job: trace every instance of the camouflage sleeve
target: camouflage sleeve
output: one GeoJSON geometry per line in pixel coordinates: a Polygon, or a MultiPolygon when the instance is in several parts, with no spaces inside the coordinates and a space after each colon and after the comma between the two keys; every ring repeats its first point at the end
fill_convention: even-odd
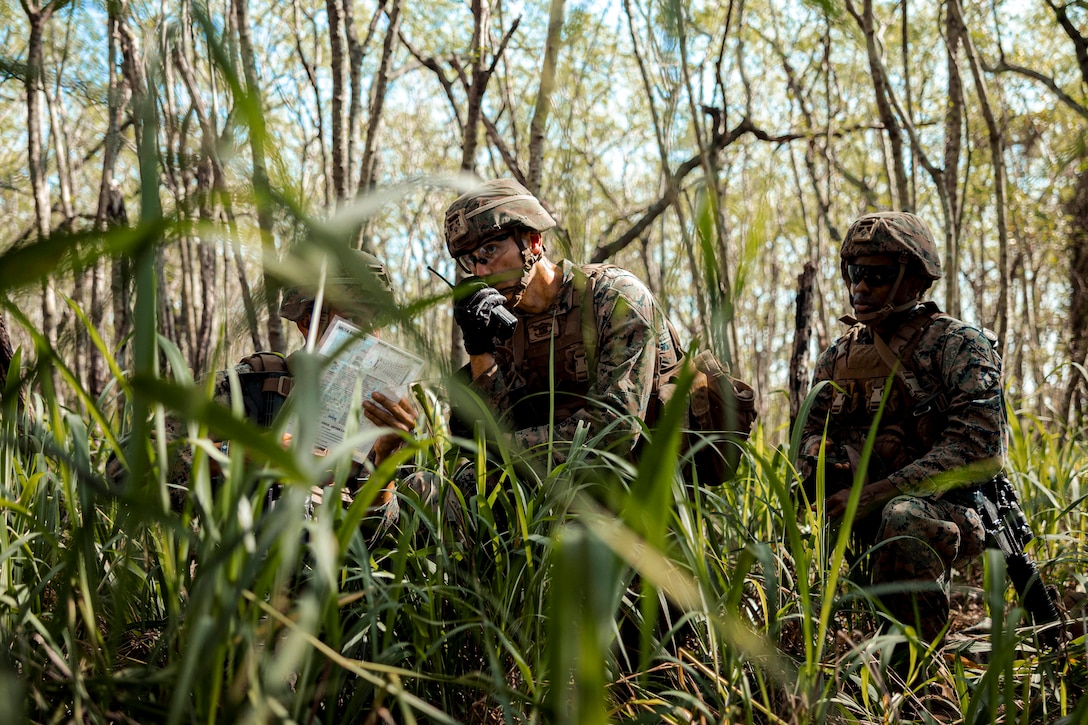
{"type": "MultiPolygon", "coordinates": [[[[823,440],[835,388],[830,385],[824,385],[816,395],[809,413],[803,425],[797,463],[799,472],[804,480],[811,475],[823,440]]],[[[839,353],[840,341],[836,341],[818,357],[814,371],[812,383],[813,389],[822,382],[833,380],[834,363],[839,353]]]]}
{"type": "MultiPolygon", "coordinates": [[[[526,449],[546,444],[550,439],[560,442],[572,440],[579,422],[588,423],[592,434],[605,431],[605,444],[619,443],[625,452],[633,447],[648,409],[656,368],[655,345],[663,334],[664,322],[651,293],[637,277],[627,271],[615,270],[615,274],[599,279],[594,286],[597,333],[595,376],[589,386],[587,406],[554,426],[540,425],[519,429],[513,433],[514,442],[526,449]]],[[[472,382],[492,410],[507,411],[505,381],[498,367],[472,382]]],[[[567,457],[558,449],[553,458],[559,463],[567,457]]]]}
{"type": "MultiPolygon", "coordinates": [[[[189,423],[172,412],[167,412],[164,418],[164,436],[167,447],[166,478],[172,507],[179,510],[184,502],[184,489],[188,488],[192,476],[193,448],[189,440],[189,423]]],[[[231,407],[231,397],[228,371],[222,370],[215,373],[212,381],[203,378],[196,386],[202,388],[210,382],[212,386],[211,393],[213,401],[226,407],[231,407]]],[[[118,457],[111,454],[106,463],[105,473],[108,480],[116,484],[120,483],[126,475],[125,469],[118,457]]],[[[238,364],[235,368],[235,372],[240,375],[253,372],[253,368],[247,364],[238,364]]],[[[122,442],[122,446],[127,446],[130,440],[126,437],[122,442]]]]}
{"type": "Polygon", "coordinates": [[[904,493],[919,495],[934,495],[962,485],[990,478],[1003,466],[1007,448],[1007,433],[1003,405],[1001,363],[990,342],[980,330],[950,319],[945,325],[940,321],[933,324],[917,347],[915,355],[921,374],[938,380],[947,397],[947,423],[937,437],[933,446],[926,454],[889,476],[889,480],[904,493]]]}
{"type": "MultiPolygon", "coordinates": [[[[607,444],[620,444],[625,452],[633,447],[642,429],[641,422],[646,418],[658,363],[655,352],[664,325],[663,318],[649,290],[639,279],[629,272],[620,272],[606,284],[602,279],[595,287],[594,309],[597,316],[598,341],[593,362],[595,374],[588,391],[589,405],[566,420],[557,424],[555,434],[557,438],[570,441],[580,420],[588,423],[592,432],[608,431],[604,436],[607,444]]],[[[520,430],[515,437],[523,437],[520,430]]]]}

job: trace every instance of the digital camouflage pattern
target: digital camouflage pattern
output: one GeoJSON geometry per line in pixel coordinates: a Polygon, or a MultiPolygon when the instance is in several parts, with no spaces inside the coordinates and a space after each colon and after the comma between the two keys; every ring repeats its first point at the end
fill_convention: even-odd
{"type": "Polygon", "coordinates": [[[980,516],[974,508],[939,499],[899,495],[884,506],[875,541],[883,542],[874,550],[872,572],[873,584],[888,584],[907,582],[933,587],[928,591],[918,591],[913,596],[893,595],[881,599],[896,619],[908,623],[914,622],[914,607],[918,606],[920,634],[929,641],[935,639],[949,618],[950,569],[954,564],[965,562],[981,554],[984,548],[985,532],[980,516]]]}
{"type": "Polygon", "coordinates": [[[887,211],[867,214],[856,220],[848,230],[840,250],[842,278],[849,284],[846,267],[849,259],[863,255],[890,255],[900,257],[905,256],[916,263],[919,270],[931,280],[939,279],[942,275],[940,259],[934,238],[927,224],[919,217],[911,213],[898,211],[887,211]]]}
{"type": "MultiPolygon", "coordinates": [[[[505,413],[504,421],[513,431],[514,442],[527,449],[554,441],[571,441],[580,421],[589,425],[591,435],[610,427],[606,442],[616,444],[629,453],[637,440],[649,406],[659,361],[662,367],[675,363],[677,355],[662,313],[648,288],[630,272],[610,265],[594,265],[593,300],[585,300],[589,323],[596,325],[596,344],[581,364],[567,365],[566,357],[579,358],[554,349],[553,334],[570,316],[579,289],[586,289],[585,284],[576,284],[576,277],[587,272],[564,260],[560,292],[547,311],[530,317],[515,309],[520,321],[516,335],[527,336],[525,359],[543,362],[519,365],[514,352],[515,341],[499,346],[495,354],[496,364],[472,384],[490,410],[505,413]],[[563,380],[563,376],[583,377],[584,395],[578,395],[579,403],[559,405],[553,429],[548,416],[551,375],[556,375],[556,387],[576,389],[577,380],[563,380]],[[551,372],[546,363],[555,352],[556,359],[551,372]]],[[[556,461],[566,458],[557,451],[556,461]]]]}
{"type": "MultiPolygon", "coordinates": [[[[168,449],[168,466],[166,474],[166,481],[171,508],[177,511],[184,509],[186,493],[192,476],[193,448],[189,440],[189,429],[185,422],[172,415],[167,414],[164,420],[164,428],[168,449]]],[[[212,397],[214,402],[229,408],[232,402],[228,371],[217,371],[213,384],[212,397]]],[[[106,465],[106,475],[108,480],[118,483],[124,478],[125,470],[119,458],[111,456],[106,465]]],[[[239,376],[251,375],[256,372],[251,365],[243,361],[236,365],[234,370],[239,376]]]]}
{"type": "MultiPolygon", "coordinates": [[[[877,470],[890,481],[903,493],[921,496],[936,496],[949,489],[974,481],[987,480],[1001,468],[1007,448],[1001,385],[1001,362],[983,331],[947,316],[940,316],[923,329],[906,362],[925,390],[944,393],[945,414],[914,416],[913,400],[898,377],[894,378],[881,418],[881,425],[874,448],[877,470]],[[956,474],[974,470],[965,481],[956,474]]],[[[875,413],[867,406],[875,381],[887,378],[855,365],[863,377],[860,381],[843,376],[843,361],[880,360],[874,349],[872,331],[868,326],[856,324],[819,357],[813,377],[815,383],[828,379],[847,389],[849,403],[832,416],[833,387],[825,386],[818,395],[803,431],[802,456],[815,456],[818,452],[825,419],[828,419],[828,451],[844,445],[861,452],[875,413]]]]}
{"type": "Polygon", "coordinates": [[[456,199],[446,210],[444,228],[446,245],[451,257],[455,258],[470,253],[489,240],[504,235],[513,228],[525,228],[538,232],[544,232],[556,226],[555,220],[544,208],[540,201],[521,184],[511,179],[500,179],[487,181],[456,199]]]}
{"type": "MultiPolygon", "coordinates": [[[[899,377],[891,378],[866,480],[867,484],[886,478],[903,494],[885,505],[878,521],[856,522],[855,533],[865,532],[863,544],[882,542],[871,573],[875,582],[929,582],[938,589],[938,593],[922,598],[927,620],[939,629],[948,618],[948,566],[980,553],[985,537],[978,515],[957,492],[996,475],[1003,465],[1008,443],[1003,407],[1001,362],[984,331],[942,314],[920,328],[913,343],[901,352],[906,368],[914,372],[923,390],[940,395],[930,403],[931,411],[923,414],[899,377]]],[[[890,372],[875,351],[871,327],[857,323],[818,358],[813,384],[829,379],[846,390],[845,405],[833,405],[837,393],[830,384],[821,389],[803,429],[799,465],[802,477],[812,476],[827,423],[826,460],[857,464],[878,406],[869,405],[877,385],[884,386],[890,372]]],[[[912,315],[931,314],[931,307],[920,306],[900,322],[907,325],[912,315]]]]}
{"type": "MultiPolygon", "coordinates": [[[[475,532],[474,519],[467,517],[455,490],[459,490],[466,502],[476,493],[475,463],[467,462],[456,470],[451,480],[445,480],[438,473],[428,470],[414,470],[397,482],[397,491],[411,496],[423,509],[433,512],[441,512],[443,522],[458,541],[464,546],[475,532]]],[[[387,504],[380,511],[383,521],[371,543],[383,537],[399,538],[394,528],[399,522],[401,510],[404,506],[398,496],[391,496],[387,504]]]]}
{"type": "MultiPolygon", "coordinates": [[[[279,393],[260,393],[261,383],[269,378],[269,374],[284,373],[285,385],[279,386],[285,398],[292,379],[288,369],[288,361],[276,353],[259,353],[244,359],[234,366],[233,372],[238,378],[243,399],[243,415],[259,425],[268,425],[270,421],[261,419],[261,412],[252,408],[264,405],[266,396],[275,396],[279,393]],[[282,368],[266,361],[272,358],[281,358],[282,368]],[[255,393],[261,400],[255,401],[251,398],[255,393]]],[[[165,430],[170,449],[169,466],[167,480],[172,508],[179,511],[184,507],[186,492],[192,475],[193,449],[188,440],[189,432],[185,423],[169,415],[165,419],[165,430]]],[[[231,386],[231,372],[226,369],[214,372],[214,378],[211,382],[211,401],[225,408],[232,409],[234,402],[231,386]]],[[[353,462],[344,496],[350,505],[352,492],[357,489],[367,474],[359,464],[353,462]]],[[[395,496],[381,495],[378,516],[394,522],[399,511],[395,504],[395,496]]],[[[315,494],[320,502],[320,487],[314,487],[315,494]]],[[[312,504],[307,503],[308,508],[312,510],[312,504]]]]}
{"type": "MultiPolygon", "coordinates": [[[[375,315],[384,308],[392,305],[392,284],[386,267],[378,258],[366,252],[348,249],[341,263],[347,266],[333,268],[326,280],[327,300],[340,304],[335,310],[363,326],[375,325],[375,315]],[[377,285],[367,285],[366,277],[369,273],[377,285]]],[[[281,354],[273,352],[259,352],[245,358],[232,368],[241,385],[243,415],[259,425],[268,426],[291,388],[292,381],[287,361],[281,354]]],[[[166,479],[172,507],[176,510],[183,509],[187,489],[192,476],[193,448],[188,439],[190,433],[187,423],[168,414],[165,419],[165,430],[169,455],[166,479]]],[[[280,312],[283,318],[296,322],[312,316],[316,289],[307,285],[284,288],[280,312]]],[[[234,401],[231,389],[231,370],[218,370],[211,382],[211,400],[230,410],[234,401]]],[[[120,481],[125,473],[118,458],[114,457],[107,464],[107,476],[114,481],[120,481]]],[[[327,305],[320,318],[323,323],[328,317],[327,305]]],[[[352,473],[359,476],[363,473],[361,469],[352,473]]]]}

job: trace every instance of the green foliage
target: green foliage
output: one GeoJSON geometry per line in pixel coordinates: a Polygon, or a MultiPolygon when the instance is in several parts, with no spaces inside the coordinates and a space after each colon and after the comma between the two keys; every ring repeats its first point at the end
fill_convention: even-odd
{"type": "MultiPolygon", "coordinates": [[[[678,479],[677,419],[666,414],[638,471],[600,451],[601,437],[585,436],[567,461],[545,473],[508,451],[481,465],[478,496],[455,499],[466,527],[402,489],[400,521],[383,536],[363,494],[345,509],[329,494],[309,519],[303,515],[309,485],[337,461],[301,463],[272,437],[212,407],[199,384],[134,377],[130,389],[146,398],[160,436],[164,410],[190,421],[195,461],[182,511],[167,508],[167,447],[152,439],[145,484],[107,482],[106,470],[122,436],[114,410],[82,394],[88,416],[73,415],[42,394],[20,413],[9,389],[4,401],[0,549],[0,615],[7,662],[0,670],[0,686],[21,696],[7,701],[5,715],[39,721],[73,718],[104,723],[117,711],[137,721],[361,721],[383,714],[407,722],[524,722],[686,721],[692,715],[732,722],[776,722],[787,711],[804,721],[877,722],[904,716],[908,708],[934,707],[933,691],[970,722],[993,722],[1027,702],[1031,720],[1072,714],[1083,689],[1083,667],[1056,652],[1036,652],[1011,601],[1000,557],[988,556],[979,588],[993,619],[985,663],[948,645],[944,660],[918,642],[908,675],[916,696],[896,694],[882,663],[903,634],[864,635],[871,616],[862,592],[822,562],[843,537],[825,541],[819,514],[797,514],[791,458],[756,431],[737,479],[725,486],[691,487],[678,479]],[[207,459],[221,455],[204,437],[209,431],[234,441],[222,480],[212,482],[207,459]],[[274,508],[262,503],[273,480],[285,486],[274,508]]],[[[1038,500],[1025,485],[1045,471],[1055,509],[1036,518],[1041,531],[1075,540],[1075,475],[1088,459],[1079,447],[1020,425],[1011,453],[1026,502],[1038,500]]],[[[452,488],[452,445],[472,455],[473,442],[450,440],[437,419],[405,454],[452,488]]],[[[1069,555],[1040,560],[1049,581],[1068,582],[1084,563],[1069,555]]],[[[372,476],[374,491],[396,472],[388,465],[372,476]]]]}
{"type": "MultiPolygon", "coordinates": [[[[376,471],[348,507],[339,503],[348,468],[348,446],[321,460],[309,455],[305,431],[285,450],[277,429],[262,431],[209,399],[206,383],[189,379],[181,351],[161,334],[158,253],[181,237],[235,233],[193,223],[160,201],[155,72],[146,97],[137,98],[140,224],[106,232],[61,232],[10,248],[0,256],[0,293],[33,349],[17,351],[0,406],[0,721],[161,722],[689,722],[890,722],[927,706],[922,696],[935,691],[967,723],[1004,721],[1019,708],[1024,722],[1084,715],[1083,633],[1066,652],[1038,651],[1005,584],[1003,561],[991,555],[962,588],[983,598],[993,621],[984,659],[976,651],[930,650],[909,631],[875,635],[879,619],[845,561],[846,529],[833,537],[821,513],[797,501],[796,439],[783,451],[764,428],[756,429],[736,478],[728,483],[681,481],[680,395],[651,432],[639,467],[606,450],[606,432],[581,430],[562,463],[482,442],[501,423],[481,413],[476,440],[451,439],[438,400],[419,392],[425,431],[376,471]],[[105,393],[93,394],[30,319],[8,301],[21,290],[95,263],[130,258],[135,263],[136,321],[121,360],[75,300],[68,305],[113,374],[105,393]],[[400,462],[431,474],[446,505],[430,506],[404,486],[398,492],[401,515],[391,528],[370,507],[373,495],[397,475],[400,462]],[[887,658],[903,641],[912,644],[905,695],[891,685],[887,658]],[[459,454],[475,464],[475,491],[456,489],[459,454]],[[175,481],[173,461],[180,445],[192,448],[192,470],[175,481]],[[320,504],[307,516],[311,487],[330,479],[320,504]],[[181,424],[180,440],[167,435],[168,424],[181,424]],[[211,441],[231,439],[229,457],[211,441]]],[[[1011,468],[1042,542],[1034,549],[1047,580],[1084,591],[1082,479],[1088,455],[1077,435],[1062,436],[1022,415],[1012,443],[1011,468]]],[[[270,283],[309,281],[343,254],[354,231],[409,198],[418,185],[391,186],[347,206],[328,224],[317,223],[282,187],[247,189],[247,200],[291,226],[301,241],[289,250],[270,250],[270,283]]],[[[723,234],[721,199],[702,188],[695,205],[696,267],[708,295],[714,343],[724,348],[739,293],[751,291],[768,204],[747,216],[741,249],[731,256],[723,234]]],[[[226,82],[248,134],[269,135],[256,92],[245,91],[201,4],[196,4],[216,75],[226,82]]],[[[393,325],[439,372],[449,368],[427,327],[443,297],[425,294],[401,307],[393,325]]],[[[317,356],[303,352],[294,412],[308,422],[316,419],[317,356]]],[[[670,0],[649,9],[663,18],[665,57],[688,8],[670,0]]],[[[594,110],[592,123],[623,128],[626,117],[594,110]]],[[[584,93],[603,92],[609,80],[575,68],[585,75],[584,93]]],[[[578,41],[592,45],[601,26],[580,22],[578,41]]],[[[817,1],[818,9],[835,16],[838,4],[817,1]]],[[[847,521],[858,504],[856,481],[847,521]]]]}
{"type": "MultiPolygon", "coordinates": [[[[419,391],[427,431],[376,471],[347,508],[338,504],[351,446],[320,459],[307,455],[306,424],[291,451],[281,446],[278,427],[266,432],[208,400],[207,384],[189,379],[180,350],[159,335],[135,334],[130,343],[146,366],[125,374],[78,305],[70,304],[116,376],[117,396],[92,397],[25,316],[15,316],[35,344],[34,363],[4,391],[0,455],[0,630],[8,660],[0,668],[0,687],[22,695],[6,705],[12,718],[106,722],[118,711],[137,721],[360,721],[387,716],[407,722],[607,722],[612,720],[774,722],[786,711],[807,720],[872,721],[896,717],[930,687],[956,691],[955,708],[973,722],[990,722],[1022,700],[1042,714],[1069,714],[1083,689],[1078,670],[1053,652],[1034,653],[1004,584],[1002,561],[988,558],[983,594],[994,619],[987,667],[958,655],[950,666],[916,640],[907,679],[916,695],[896,694],[885,663],[893,647],[912,633],[873,634],[879,618],[850,576],[844,557],[847,533],[829,536],[820,513],[796,502],[795,440],[786,452],[755,430],[736,479],[723,486],[680,479],[683,395],[673,397],[636,468],[605,450],[606,431],[581,431],[563,462],[545,467],[526,454],[482,443],[501,424],[482,413],[478,440],[454,440],[445,432],[443,407],[419,391]],[[430,473],[450,495],[448,506],[430,506],[402,486],[397,525],[387,528],[369,503],[404,461],[430,473]],[[456,490],[454,471],[460,454],[476,462],[476,493],[456,490]],[[192,446],[193,465],[185,480],[175,481],[171,460],[179,443],[192,446]],[[310,488],[331,474],[333,483],[309,518],[305,514],[310,488]],[[182,441],[167,436],[167,417],[182,424],[182,441]],[[232,440],[227,458],[210,441],[232,440]],[[18,386],[36,392],[19,408],[18,386]],[[266,503],[273,484],[281,491],[274,507],[266,503]],[[225,473],[212,476],[213,458],[225,473]]],[[[1044,536],[1079,543],[1079,475],[1088,454],[1025,419],[1018,425],[1010,458],[1044,536]]],[[[283,210],[311,230],[279,270],[291,282],[340,257],[342,240],[356,221],[319,226],[281,199],[283,210]]],[[[89,238],[90,255],[132,250],[148,259],[168,219],[89,238]]],[[[40,279],[65,261],[56,237],[11,250],[40,279]]],[[[302,352],[294,414],[313,421],[320,359],[302,352]]],[[[709,206],[699,221],[709,289],[717,289],[712,213],[709,206]]],[[[1050,581],[1073,581],[1082,562],[1074,555],[1040,559],[1050,581]]],[[[411,340],[415,318],[440,300],[406,306],[395,321],[411,340]]],[[[347,212],[363,219],[399,197],[392,189],[347,212]]]]}

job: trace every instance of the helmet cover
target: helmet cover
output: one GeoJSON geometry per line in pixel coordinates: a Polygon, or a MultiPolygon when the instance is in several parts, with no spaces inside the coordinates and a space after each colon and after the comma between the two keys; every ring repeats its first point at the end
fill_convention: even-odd
{"type": "Polygon", "coordinates": [[[517,228],[525,228],[538,232],[543,232],[556,226],[555,220],[544,208],[540,201],[518,182],[511,179],[485,181],[479,186],[456,199],[446,211],[444,227],[446,245],[450,255],[455,258],[471,252],[486,242],[517,228]]]}
{"type": "Polygon", "coordinates": [[[904,258],[913,263],[920,273],[932,281],[942,277],[941,264],[934,237],[923,219],[912,213],[899,211],[887,211],[867,214],[860,217],[851,225],[844,238],[840,254],[843,279],[847,279],[848,260],[864,255],[889,255],[904,258]]]}

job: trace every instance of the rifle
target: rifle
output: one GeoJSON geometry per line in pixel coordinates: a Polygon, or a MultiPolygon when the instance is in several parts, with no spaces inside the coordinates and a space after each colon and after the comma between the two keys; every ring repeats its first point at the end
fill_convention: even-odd
{"type": "MultiPolygon", "coordinates": [[[[987,534],[987,547],[999,549],[1004,555],[1008,574],[1011,579],[1024,608],[1037,626],[1046,625],[1059,621],[1060,617],[1051,593],[1044,585],[1040,574],[1035,564],[1023,549],[1034,537],[1008,477],[1002,473],[981,485],[976,493],[976,507],[980,515],[987,534]]],[[[1057,645],[1059,638],[1056,628],[1047,627],[1040,634],[1041,641],[1050,646],[1057,645]]]]}

